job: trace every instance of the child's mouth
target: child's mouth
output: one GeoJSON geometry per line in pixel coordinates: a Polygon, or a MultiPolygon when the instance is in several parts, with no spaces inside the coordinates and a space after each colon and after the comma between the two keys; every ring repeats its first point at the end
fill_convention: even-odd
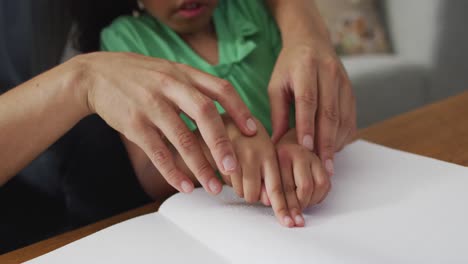
{"type": "Polygon", "coordinates": [[[203,13],[203,12],[206,8],[206,6],[201,4],[197,2],[191,1],[192,2],[187,2],[182,5],[179,9],[178,13],[185,18],[193,18],[203,13]]]}

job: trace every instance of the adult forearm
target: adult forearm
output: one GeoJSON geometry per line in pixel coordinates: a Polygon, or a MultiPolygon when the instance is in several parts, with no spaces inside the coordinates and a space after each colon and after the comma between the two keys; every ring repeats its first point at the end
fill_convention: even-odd
{"type": "Polygon", "coordinates": [[[302,41],[308,36],[313,38],[315,36],[322,38],[328,38],[328,32],[326,26],[314,1],[312,0],[266,0],[267,3],[280,29],[282,37],[283,44],[286,45],[291,42],[302,41]]]}
{"type": "Polygon", "coordinates": [[[0,185],[2,185],[20,170],[63,135],[81,119],[89,113],[86,101],[82,97],[86,96],[80,86],[82,74],[76,62],[72,60],[37,77],[23,84],[0,96],[0,185]]]}

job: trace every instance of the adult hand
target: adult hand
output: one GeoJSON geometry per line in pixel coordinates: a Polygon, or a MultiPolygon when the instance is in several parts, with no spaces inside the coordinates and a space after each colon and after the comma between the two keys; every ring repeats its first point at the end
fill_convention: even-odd
{"type": "Polygon", "coordinates": [[[307,37],[308,41],[290,41],[285,43],[277,61],[269,86],[269,95],[272,109],[273,141],[276,142],[289,129],[289,109],[291,102],[295,102],[295,114],[298,143],[317,153],[321,159],[330,176],[334,173],[333,161],[335,152],[341,149],[351,140],[356,128],[356,115],[355,100],[350,81],[344,68],[327,37],[318,35],[307,37]]]}
{"type": "Polygon", "coordinates": [[[178,151],[191,171],[206,190],[213,194],[220,193],[222,186],[205,156],[195,136],[187,127],[179,116],[179,112],[184,112],[195,121],[203,138],[222,173],[231,174],[238,171],[237,159],[221,118],[212,100],[220,102],[244,135],[255,135],[257,128],[250,112],[229,82],[212,76],[185,65],[129,53],[106,53],[102,52],[79,56],[72,60],[83,70],[81,76],[86,98],[90,111],[98,114],[111,126],[143,150],[166,180],[179,191],[187,193],[192,191],[194,187],[193,182],[176,166],[173,155],[164,143],[162,137],[166,137],[178,151]]]}

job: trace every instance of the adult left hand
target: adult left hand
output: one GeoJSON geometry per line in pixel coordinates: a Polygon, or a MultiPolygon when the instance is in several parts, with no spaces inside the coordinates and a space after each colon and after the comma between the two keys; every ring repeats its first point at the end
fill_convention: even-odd
{"type": "Polygon", "coordinates": [[[289,111],[291,102],[295,102],[295,117],[298,143],[318,154],[330,176],[334,174],[334,154],[350,142],[356,130],[356,106],[351,84],[347,74],[328,37],[316,36],[302,37],[307,40],[285,43],[275,66],[268,89],[272,112],[273,134],[272,138],[275,143],[289,129],[289,111]]]}

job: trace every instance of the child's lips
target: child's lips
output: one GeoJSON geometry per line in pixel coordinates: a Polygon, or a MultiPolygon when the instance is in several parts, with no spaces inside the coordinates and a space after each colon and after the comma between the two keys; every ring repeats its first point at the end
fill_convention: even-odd
{"type": "Polygon", "coordinates": [[[183,17],[186,18],[193,18],[198,16],[202,14],[206,9],[206,5],[196,2],[186,2],[179,8],[177,13],[183,17]]]}

